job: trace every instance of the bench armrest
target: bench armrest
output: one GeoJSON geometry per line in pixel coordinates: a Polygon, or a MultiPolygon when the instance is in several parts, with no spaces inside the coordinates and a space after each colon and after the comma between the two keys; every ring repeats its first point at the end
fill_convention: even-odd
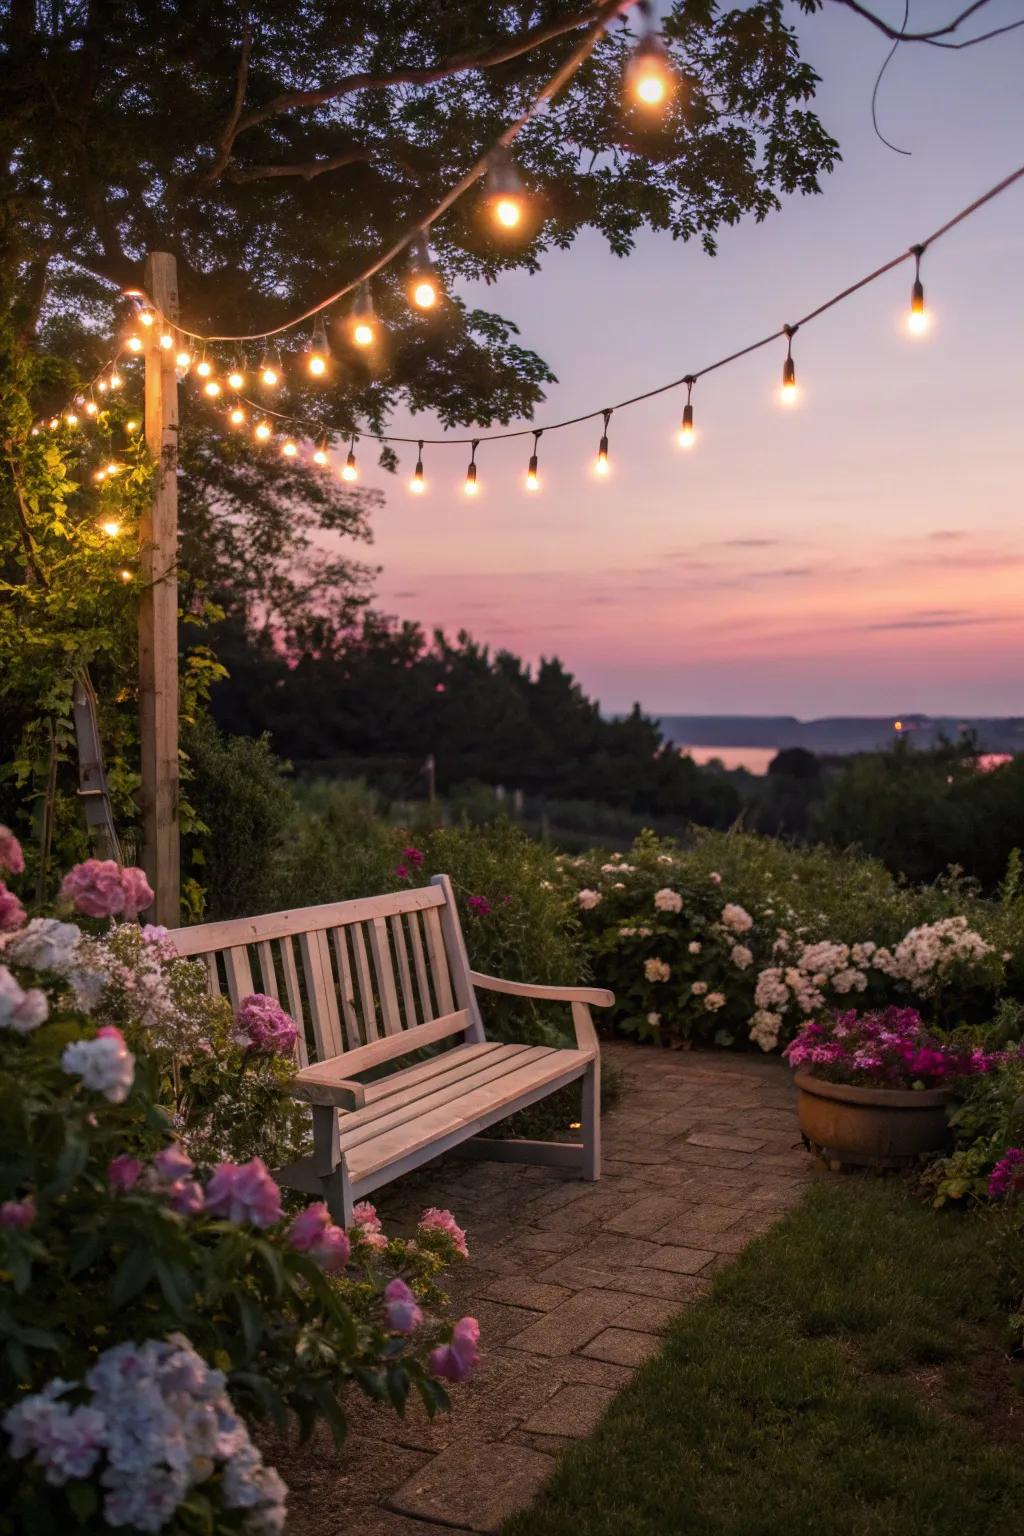
{"type": "Polygon", "coordinates": [[[607,989],[586,987],[566,987],[514,982],[470,970],[470,979],[474,986],[486,990],[543,1001],[579,1003],[600,1007],[611,1007],[614,1003],[614,994],[607,989]]]}
{"type": "Polygon", "coordinates": [[[342,1075],[345,1068],[342,1064],[344,1058],[333,1058],[302,1069],[295,1076],[291,1085],[292,1095],[306,1103],[318,1106],[334,1106],[347,1110],[359,1109],[365,1105],[365,1091],[363,1085],[342,1075]]]}
{"type": "Polygon", "coordinates": [[[599,1042],[590,1014],[590,1006],[609,1007],[614,1004],[614,994],[607,989],[583,987],[564,987],[514,982],[471,971],[470,979],[475,988],[542,1001],[570,1003],[577,1048],[596,1058],[600,1054],[599,1042]]]}

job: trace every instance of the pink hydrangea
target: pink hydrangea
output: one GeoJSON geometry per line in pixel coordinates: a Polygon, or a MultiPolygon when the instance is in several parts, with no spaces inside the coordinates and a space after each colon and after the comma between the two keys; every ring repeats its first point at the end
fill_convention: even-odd
{"type": "Polygon", "coordinates": [[[993,1198],[1003,1198],[1024,1194],[1024,1150],[1017,1148],[1009,1148],[991,1172],[988,1184],[988,1195],[993,1198]]]}
{"type": "Polygon", "coordinates": [[[465,1232],[456,1222],[451,1212],[432,1207],[424,1211],[420,1218],[418,1225],[420,1231],[438,1230],[444,1232],[450,1239],[457,1253],[464,1259],[470,1258],[465,1232]]]}
{"type": "Polygon", "coordinates": [[[143,1166],[140,1160],[127,1154],[122,1154],[109,1161],[107,1168],[107,1179],[111,1188],[122,1193],[130,1191],[138,1181],[142,1173],[143,1166]]]}
{"type": "Polygon", "coordinates": [[[429,1356],[429,1367],[433,1374],[439,1378],[455,1382],[465,1381],[479,1361],[479,1344],[480,1330],[477,1320],[468,1316],[459,1320],[454,1326],[450,1343],[436,1347],[429,1356]]]}
{"type": "Polygon", "coordinates": [[[19,898],[7,888],[3,881],[0,881],[0,932],[12,932],[22,927],[26,918],[25,909],[19,898]]]}
{"type": "Polygon", "coordinates": [[[20,874],[24,872],[24,858],[21,846],[17,838],[8,827],[0,825],[0,870],[13,874],[20,874]]]}
{"type": "Polygon", "coordinates": [[[238,1225],[248,1224],[262,1228],[274,1225],[282,1216],[280,1190],[260,1157],[255,1157],[245,1164],[222,1163],[217,1166],[205,1190],[205,1207],[208,1213],[238,1225]]]}
{"type": "Polygon", "coordinates": [[[423,1315],[409,1286],[401,1279],[397,1277],[389,1282],[384,1291],[385,1308],[388,1328],[392,1331],[405,1334],[413,1332],[422,1322],[423,1315]]]}
{"type": "Polygon", "coordinates": [[[297,1024],[284,1010],[276,999],[258,992],[243,999],[235,1011],[236,1039],[252,1050],[267,1054],[286,1056],[293,1053],[298,1036],[297,1024]]]}
{"type": "Polygon", "coordinates": [[[347,1264],[351,1251],[351,1244],[345,1232],[333,1223],[326,1205],[322,1202],[317,1202],[307,1207],[295,1217],[289,1229],[288,1238],[292,1246],[299,1252],[307,1253],[319,1262],[326,1271],[333,1272],[342,1268],[347,1264]]]}
{"type": "Polygon", "coordinates": [[[352,1231],[356,1239],[372,1249],[381,1250],[387,1247],[387,1238],[382,1229],[382,1224],[373,1204],[367,1200],[355,1204],[353,1211],[353,1226],[352,1231]]]}
{"type": "Polygon", "coordinates": [[[192,1160],[179,1143],[175,1142],[159,1151],[153,1159],[153,1167],[161,1180],[170,1183],[190,1177],[194,1169],[192,1160]]]}
{"type": "Polygon", "coordinates": [[[467,906],[469,910],[473,915],[481,917],[490,916],[493,910],[491,903],[485,896],[479,895],[471,895],[467,901],[467,906]]]}
{"type": "Polygon", "coordinates": [[[424,859],[424,855],[422,851],[414,846],[404,848],[402,856],[404,861],[409,865],[418,869],[423,865],[424,859]]]}
{"type": "Polygon", "coordinates": [[[36,1217],[36,1207],[33,1197],[29,1196],[21,1201],[9,1200],[0,1204],[0,1228],[27,1230],[34,1222],[36,1217]]]}
{"type": "Polygon", "coordinates": [[[121,879],[124,896],[123,915],[130,920],[136,919],[140,913],[149,907],[154,899],[154,893],[143,870],[137,867],[126,867],[121,872],[121,879]]]}
{"type": "Polygon", "coordinates": [[[169,1184],[164,1192],[170,1209],[182,1216],[198,1215],[204,1208],[204,1193],[197,1180],[181,1178],[169,1184]]]}
{"type": "Polygon", "coordinates": [[[120,866],[114,861],[91,858],[75,866],[65,875],[60,889],[59,900],[87,916],[101,918],[119,914],[124,910],[125,898],[120,866]]]}

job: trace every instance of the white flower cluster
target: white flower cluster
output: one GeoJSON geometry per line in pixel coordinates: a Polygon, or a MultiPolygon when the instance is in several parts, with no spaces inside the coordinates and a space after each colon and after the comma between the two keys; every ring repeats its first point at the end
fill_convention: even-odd
{"type": "MultiPolygon", "coordinates": [[[[36,918],[16,934],[6,948],[7,957],[21,965],[54,975],[66,982],[72,993],[76,1006],[86,1012],[91,1012],[101,996],[106,980],[103,970],[87,951],[84,937],[77,925],[49,918],[36,918]]],[[[98,953],[103,947],[98,941],[93,947],[98,953]]]]}
{"type": "Polygon", "coordinates": [[[911,929],[891,952],[884,948],[878,949],[873,958],[874,967],[893,978],[905,981],[920,995],[927,996],[936,992],[951,970],[958,966],[978,964],[995,951],[977,932],[970,929],[964,916],[955,916],[911,929]]]}
{"type": "Polygon", "coordinates": [[[741,905],[729,903],[724,906],[721,913],[720,920],[724,927],[734,934],[739,935],[749,931],[753,926],[753,918],[741,905]]]}
{"type": "Polygon", "coordinates": [[[7,966],[0,965],[0,1028],[11,1029],[23,1034],[34,1030],[47,1018],[49,1009],[45,994],[38,988],[23,989],[7,966]]]}
{"type": "MultiPolygon", "coordinates": [[[[842,997],[866,991],[868,983],[867,971],[874,948],[872,944],[851,946],[826,940],[809,945],[798,942],[794,948],[792,963],[765,968],[758,976],[755,991],[756,1010],[751,1020],[750,1038],[766,1052],[776,1047],[784,1016],[794,1007],[804,1018],[813,1015],[825,1007],[827,994],[842,997]]],[[[773,947],[776,957],[784,957],[791,948],[789,936],[782,930],[773,947]]]]}
{"type": "Polygon", "coordinates": [[[657,890],[654,896],[654,905],[656,910],[663,912],[677,913],[681,911],[683,903],[680,893],[668,887],[657,890]]]}
{"type": "Polygon", "coordinates": [[[286,1487],[276,1472],[265,1465],[226,1394],[224,1374],[208,1367],[184,1336],[174,1334],[167,1340],[120,1344],[103,1352],[84,1380],[92,1395],[89,1404],[73,1406],[63,1400],[75,1385],[57,1378],[40,1392],[21,1400],[4,1415],[3,1427],[11,1437],[9,1454],[16,1459],[32,1455],[52,1486],[88,1477],[106,1460],[98,1481],[104,1491],[104,1518],[111,1527],[130,1526],[142,1532],[160,1532],[192,1490],[221,1471],[220,1497],[225,1508],[249,1511],[243,1528],[253,1536],[272,1536],[284,1530],[286,1487]]]}
{"type": "Polygon", "coordinates": [[[644,974],[647,981],[652,983],[661,982],[667,982],[671,976],[671,966],[657,957],[651,957],[644,962],[644,974]]]}
{"type": "Polygon", "coordinates": [[[591,910],[597,907],[602,899],[601,893],[591,889],[584,888],[577,892],[577,900],[578,904],[582,910],[591,910]]]}
{"type": "Polygon", "coordinates": [[[102,1032],[95,1038],[75,1041],[66,1046],[61,1057],[61,1064],[65,1072],[80,1076],[85,1087],[102,1094],[111,1103],[122,1103],[130,1092],[134,1079],[134,1056],[128,1049],[119,1031],[112,1028],[102,1032]]]}

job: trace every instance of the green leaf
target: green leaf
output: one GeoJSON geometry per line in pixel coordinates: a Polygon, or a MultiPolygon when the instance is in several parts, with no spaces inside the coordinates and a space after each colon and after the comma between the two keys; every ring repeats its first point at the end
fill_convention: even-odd
{"type": "Polygon", "coordinates": [[[152,1254],[145,1249],[137,1248],[130,1252],[120,1266],[113,1282],[111,1293],[111,1302],[115,1309],[123,1306],[142,1291],[154,1279],[155,1265],[152,1254]]]}

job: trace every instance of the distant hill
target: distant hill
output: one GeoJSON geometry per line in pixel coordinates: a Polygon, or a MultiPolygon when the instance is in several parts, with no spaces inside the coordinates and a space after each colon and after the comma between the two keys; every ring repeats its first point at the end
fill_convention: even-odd
{"type": "Polygon", "coordinates": [[[828,717],[804,722],[792,716],[692,715],[672,715],[660,717],[659,724],[666,737],[679,747],[802,747],[817,753],[849,754],[889,747],[899,734],[924,748],[936,746],[942,739],[952,740],[971,732],[982,751],[1024,753],[1024,717],[995,718],[939,717],[910,713],[900,717],[828,717]]]}

